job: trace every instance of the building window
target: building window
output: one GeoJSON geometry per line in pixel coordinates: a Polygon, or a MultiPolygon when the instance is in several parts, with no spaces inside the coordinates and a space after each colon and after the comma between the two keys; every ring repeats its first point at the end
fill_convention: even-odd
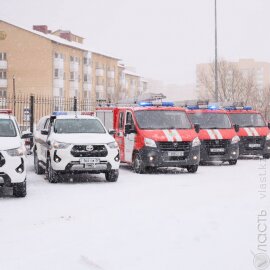
{"type": "Polygon", "coordinates": [[[6,53],[4,52],[0,52],[0,60],[6,60],[6,53]]]}
{"type": "Polygon", "coordinates": [[[7,75],[6,71],[0,71],[0,79],[6,79],[6,75],[7,75]]]}
{"type": "Polygon", "coordinates": [[[0,89],[0,98],[6,98],[7,96],[7,89],[3,88],[5,89],[0,89]]]}
{"type": "Polygon", "coordinates": [[[59,88],[59,96],[62,97],[64,96],[63,88],[59,88]]]}
{"type": "Polygon", "coordinates": [[[70,56],[70,62],[74,62],[74,57],[72,56],[70,56]]]}
{"type": "Polygon", "coordinates": [[[88,77],[87,74],[84,74],[84,82],[87,82],[88,81],[88,77]]]}
{"type": "Polygon", "coordinates": [[[70,80],[75,80],[75,76],[74,72],[70,72],[70,80]]]}
{"type": "Polygon", "coordinates": [[[54,69],[54,78],[59,78],[59,69],[54,69]]]}

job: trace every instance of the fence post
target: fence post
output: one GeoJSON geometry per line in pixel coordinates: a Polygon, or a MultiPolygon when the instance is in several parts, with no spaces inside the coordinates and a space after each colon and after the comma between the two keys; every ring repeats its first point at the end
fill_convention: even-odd
{"type": "Polygon", "coordinates": [[[74,96],[73,109],[73,111],[77,111],[77,98],[78,97],[74,96]]]}
{"type": "MultiPolygon", "coordinates": [[[[33,135],[34,129],[34,114],[35,112],[34,107],[35,99],[34,95],[31,95],[30,98],[30,131],[33,135]]],[[[30,146],[32,149],[33,145],[33,138],[31,138],[30,142],[30,146]]]]}

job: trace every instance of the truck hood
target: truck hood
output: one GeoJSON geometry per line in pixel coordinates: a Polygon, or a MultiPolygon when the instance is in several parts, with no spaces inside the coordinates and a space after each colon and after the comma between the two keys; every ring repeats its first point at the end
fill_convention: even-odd
{"type": "Polygon", "coordinates": [[[229,140],[233,138],[233,137],[237,135],[234,129],[201,129],[199,135],[199,139],[202,140],[215,140],[222,139],[229,140]]]}
{"type": "Polygon", "coordinates": [[[192,129],[186,129],[188,130],[180,129],[174,129],[170,130],[166,129],[167,130],[140,130],[141,135],[145,138],[148,138],[158,142],[178,141],[193,141],[194,138],[198,137],[197,133],[192,129]]]}
{"type": "Polygon", "coordinates": [[[22,144],[22,140],[17,137],[1,137],[0,140],[0,150],[4,150],[13,149],[20,147],[22,144]]]}
{"type": "MultiPolygon", "coordinates": [[[[102,134],[91,134],[88,133],[84,134],[54,134],[53,139],[54,141],[66,143],[75,144],[104,144],[109,143],[114,141],[114,138],[110,135],[106,133],[102,134]]],[[[51,138],[48,139],[52,140],[51,138]]]]}
{"type": "Polygon", "coordinates": [[[239,130],[238,134],[240,137],[253,136],[259,136],[266,137],[269,132],[269,131],[268,127],[243,127],[239,130]]]}

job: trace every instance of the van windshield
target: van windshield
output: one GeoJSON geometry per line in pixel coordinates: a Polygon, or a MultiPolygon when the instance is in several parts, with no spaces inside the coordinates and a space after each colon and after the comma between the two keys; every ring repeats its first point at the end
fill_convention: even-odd
{"type": "Polygon", "coordinates": [[[234,124],[238,124],[241,127],[265,127],[266,125],[266,124],[263,118],[260,114],[250,113],[247,113],[243,114],[230,114],[231,119],[234,124]]]}
{"type": "Polygon", "coordinates": [[[135,114],[138,125],[140,129],[154,130],[163,129],[191,129],[192,127],[190,122],[185,112],[181,111],[173,110],[150,110],[148,111],[136,111],[135,114]]]}
{"type": "Polygon", "coordinates": [[[232,127],[231,123],[227,114],[219,113],[192,113],[190,114],[189,114],[191,121],[195,124],[199,124],[202,129],[229,129],[232,127]]]}
{"type": "Polygon", "coordinates": [[[12,120],[8,119],[0,119],[0,137],[16,137],[17,135],[16,129],[12,120]]]}
{"type": "Polygon", "coordinates": [[[55,133],[65,134],[72,133],[106,133],[105,129],[104,128],[100,122],[96,119],[59,119],[55,121],[54,130],[55,133]]]}

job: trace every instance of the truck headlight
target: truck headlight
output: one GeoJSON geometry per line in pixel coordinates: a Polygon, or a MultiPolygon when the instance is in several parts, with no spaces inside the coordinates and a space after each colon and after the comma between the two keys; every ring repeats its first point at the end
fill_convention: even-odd
{"type": "Polygon", "coordinates": [[[266,140],[270,140],[270,133],[266,136],[266,140]]]}
{"type": "Polygon", "coordinates": [[[231,141],[231,144],[235,144],[239,142],[240,140],[239,136],[234,136],[231,141]]]}
{"type": "Polygon", "coordinates": [[[112,142],[111,142],[107,144],[109,148],[114,149],[118,148],[118,145],[116,141],[112,142]]]}
{"type": "Polygon", "coordinates": [[[196,137],[192,142],[192,147],[195,147],[201,145],[201,143],[198,137],[196,137]]]}
{"type": "Polygon", "coordinates": [[[69,147],[71,145],[67,143],[65,143],[54,141],[52,145],[53,148],[56,149],[65,149],[69,147]]]}
{"type": "Polygon", "coordinates": [[[148,138],[144,138],[144,142],[145,146],[152,147],[157,147],[157,146],[154,140],[148,138]]]}
{"type": "Polygon", "coordinates": [[[26,154],[26,149],[22,146],[18,147],[20,148],[10,149],[5,151],[9,154],[8,155],[15,157],[13,156],[22,156],[26,154]]]}

